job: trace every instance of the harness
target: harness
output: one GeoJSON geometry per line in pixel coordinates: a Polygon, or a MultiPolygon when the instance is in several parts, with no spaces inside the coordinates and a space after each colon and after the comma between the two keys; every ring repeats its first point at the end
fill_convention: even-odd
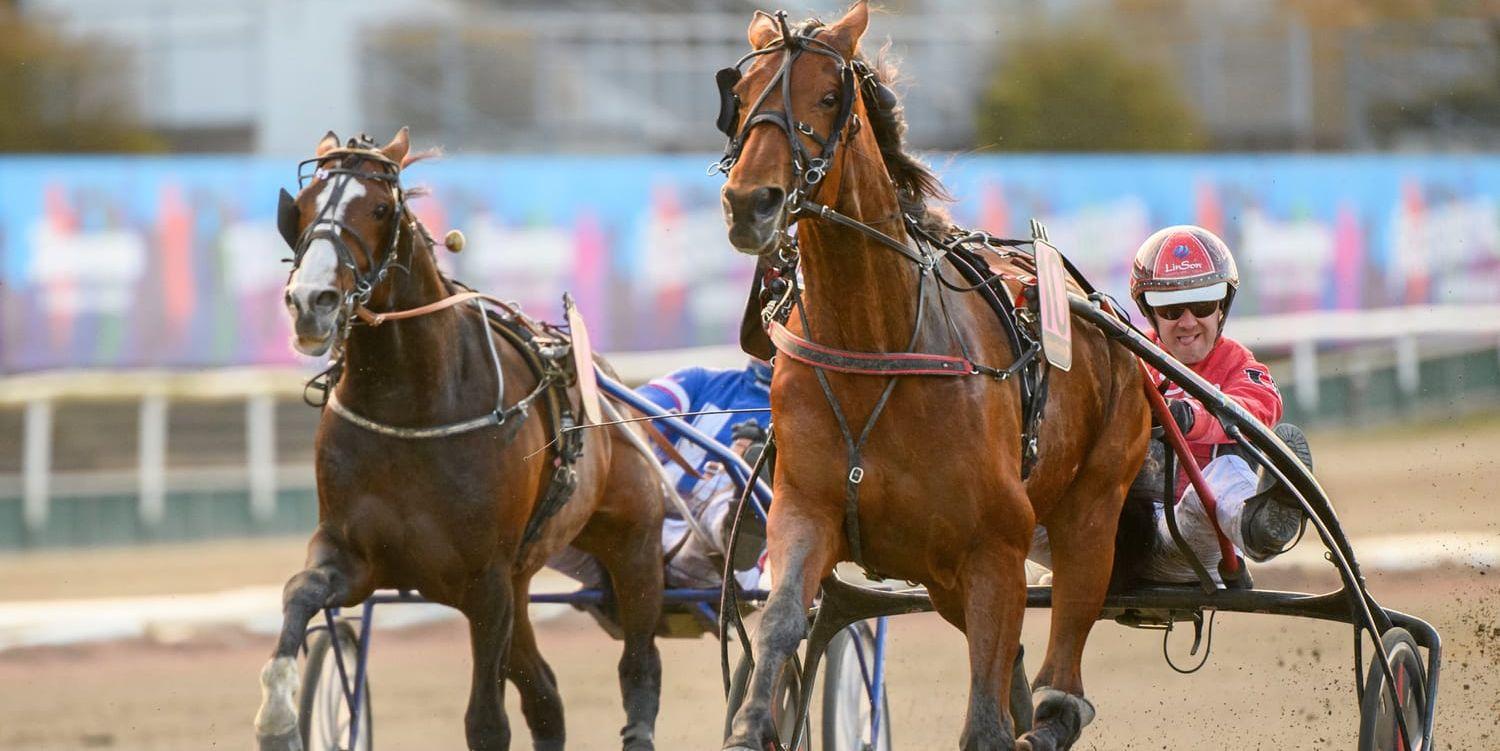
{"type": "Polygon", "coordinates": [[[303,399],[312,406],[327,408],[345,420],[370,432],[407,440],[443,438],[489,428],[500,428],[497,443],[501,448],[513,441],[530,415],[530,407],[540,399],[547,404],[553,472],[526,525],[521,542],[523,547],[539,539],[542,527],[571,496],[577,485],[576,463],[583,453],[583,439],[567,389],[578,381],[576,370],[569,367],[572,343],[566,331],[531,319],[510,303],[482,294],[449,279],[460,291],[438,301],[409,310],[374,313],[364,307],[393,267],[409,272],[409,267],[396,261],[403,233],[424,239],[430,252],[434,241],[409,210],[400,181],[400,165],[384,156],[368,139],[361,138],[299,164],[299,190],[312,178],[335,180],[321,212],[299,233],[300,210],[290,193],[282,188],[277,216],[278,230],[295,254],[289,261],[295,274],[312,242],[323,238],[333,246],[341,266],[349,270],[356,283],[344,296],[339,311],[340,330],[328,367],[306,383],[303,399]],[[450,424],[417,428],[389,425],[358,414],[337,399],[335,387],[343,372],[344,344],[354,324],[376,327],[392,321],[418,317],[470,302],[485,322],[487,352],[497,379],[496,402],[491,412],[450,424]],[[367,243],[350,225],[328,215],[330,207],[338,206],[350,180],[371,179],[388,184],[393,192],[395,229],[378,264],[367,243]],[[509,406],[504,404],[505,375],[494,339],[504,338],[520,356],[538,383],[530,392],[509,406]],[[345,234],[354,238],[372,267],[364,274],[343,238],[345,234]],[[355,168],[367,160],[380,165],[380,172],[367,172],[355,168]],[[325,166],[336,159],[339,166],[325,166]],[[320,401],[311,397],[321,391],[320,401]]]}
{"type": "Polygon", "coordinates": [[[862,451],[901,376],[989,376],[1001,382],[1018,377],[1022,400],[1021,477],[1028,477],[1038,457],[1036,432],[1046,399],[1046,370],[1033,315],[1029,323],[1010,301],[999,274],[979,274],[988,265],[978,261],[983,250],[1022,245],[1023,241],[1003,241],[978,232],[937,238],[910,216],[898,216],[909,240],[903,241],[810,198],[828,170],[844,130],[857,124],[853,101],[862,93],[884,109],[895,106],[895,96],[861,61],[845,62],[841,54],[816,37],[818,28],[793,34],[783,12],[776,13],[782,38],[745,56],[716,75],[720,94],[719,128],[730,139],[723,157],[708,170],[727,174],[737,162],[752,128],[766,122],[784,131],[790,145],[795,186],[784,202],[788,213],[821,219],[857,231],[914,264],[918,270],[917,302],[912,332],[903,352],[860,352],[819,345],[802,302],[798,277],[799,249],[797,239],[784,229],[775,259],[760,276],[760,322],[777,353],[811,366],[838,425],[847,454],[844,530],[854,562],[872,572],[864,557],[858,514],[859,489],[865,474],[862,451]],[[839,109],[831,133],[821,138],[805,123],[792,118],[790,73],[792,65],[805,53],[827,56],[836,62],[841,82],[839,109]],[[980,290],[993,305],[1015,357],[1004,369],[987,366],[973,359],[947,308],[944,289],[963,292],[980,290]],[[887,378],[871,413],[856,434],[826,376],[829,371],[887,378]],[[781,54],[781,66],[756,98],[742,127],[735,131],[741,102],[732,88],[742,79],[742,67],[759,56],[781,54]],[[945,326],[960,353],[956,355],[916,352],[927,309],[927,285],[937,283],[936,296],[945,326]],[[951,284],[943,275],[945,257],[968,280],[966,285],[951,284]],[[781,112],[761,111],[766,101],[779,86],[784,107],[781,112]],[[794,307],[798,310],[806,336],[800,336],[784,326],[794,307]],[[822,147],[819,155],[810,157],[799,136],[806,136],[822,147]]]}

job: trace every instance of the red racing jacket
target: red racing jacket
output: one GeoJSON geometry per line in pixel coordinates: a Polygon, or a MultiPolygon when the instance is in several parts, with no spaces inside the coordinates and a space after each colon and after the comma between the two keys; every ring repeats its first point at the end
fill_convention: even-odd
{"type": "MultiPolygon", "coordinates": [[[[1228,337],[1222,337],[1202,361],[1188,368],[1219,389],[1268,427],[1273,427],[1282,419],[1283,399],[1266,366],[1257,360],[1247,347],[1228,337]]],[[[1220,445],[1233,443],[1220,424],[1199,401],[1190,397],[1177,384],[1170,384],[1163,393],[1166,398],[1184,400],[1191,406],[1194,415],[1193,428],[1185,434],[1189,448],[1201,468],[1214,458],[1220,445]]],[[[1148,365],[1148,370],[1159,389],[1165,379],[1158,371],[1148,365]]],[[[1159,341],[1154,331],[1150,338],[1159,345],[1159,341]]]]}

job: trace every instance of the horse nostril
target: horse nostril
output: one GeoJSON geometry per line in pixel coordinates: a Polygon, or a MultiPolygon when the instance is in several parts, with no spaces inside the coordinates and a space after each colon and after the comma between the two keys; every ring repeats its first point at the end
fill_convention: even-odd
{"type": "Polygon", "coordinates": [[[338,304],[338,295],[336,291],[332,290],[325,290],[316,294],[312,300],[314,308],[324,311],[333,310],[338,304]]]}
{"type": "Polygon", "coordinates": [[[763,187],[756,190],[752,195],[752,209],[757,220],[764,220],[774,215],[782,206],[785,195],[782,189],[774,187],[763,187]]]}

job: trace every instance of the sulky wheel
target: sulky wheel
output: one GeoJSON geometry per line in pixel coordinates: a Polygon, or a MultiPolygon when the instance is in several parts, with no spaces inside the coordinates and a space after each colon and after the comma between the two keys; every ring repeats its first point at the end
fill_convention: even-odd
{"type": "Polygon", "coordinates": [[[1426,686],[1426,676],[1415,639],[1404,629],[1394,626],[1383,634],[1381,641],[1389,658],[1390,670],[1395,682],[1394,701],[1377,653],[1372,659],[1361,703],[1361,721],[1358,750],[1363,751],[1424,751],[1426,686]],[[1398,711],[1405,721],[1411,745],[1404,743],[1397,717],[1398,711]]]}
{"type": "MultiPolygon", "coordinates": [[[[341,751],[348,748],[351,713],[338,666],[338,656],[331,647],[333,642],[327,629],[319,629],[309,639],[308,654],[300,695],[299,727],[306,751],[341,751]]],[[[341,620],[336,622],[339,648],[351,691],[358,652],[358,638],[351,624],[341,620]]],[[[372,747],[372,703],[366,676],[362,692],[362,708],[356,751],[369,751],[372,747]]]]}
{"type": "MultiPolygon", "coordinates": [[[[783,747],[789,747],[794,730],[795,716],[801,700],[801,661],[797,654],[789,656],[783,670],[773,686],[771,717],[777,731],[778,740],[783,747]]],[[[742,656],[733,676],[727,706],[724,735],[728,737],[732,721],[745,697],[751,670],[751,664],[748,656],[742,656]]],[[[808,733],[797,751],[812,751],[808,733]]]]}
{"type": "Polygon", "coordinates": [[[824,751],[890,751],[892,746],[888,694],[882,685],[878,734],[872,734],[872,701],[871,682],[874,678],[875,664],[875,636],[867,623],[861,622],[845,628],[830,641],[824,658],[826,666],[823,678],[822,735],[824,751]]]}

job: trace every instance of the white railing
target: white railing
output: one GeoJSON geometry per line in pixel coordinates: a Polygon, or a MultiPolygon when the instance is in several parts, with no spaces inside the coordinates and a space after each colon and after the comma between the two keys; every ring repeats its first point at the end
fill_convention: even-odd
{"type": "MultiPolygon", "coordinates": [[[[0,407],[21,407],[23,415],[20,476],[0,477],[0,497],[22,496],[25,525],[33,533],[46,526],[53,489],[54,406],[60,403],[138,400],[139,407],[137,468],[133,471],[92,473],[73,479],[71,494],[108,485],[114,493],[134,487],[139,496],[137,512],[143,525],[154,528],[162,519],[168,485],[187,483],[196,489],[207,474],[201,470],[167,472],[168,406],[174,400],[242,400],[245,405],[246,452],[243,466],[215,472],[211,485],[218,488],[228,481],[248,489],[252,519],[263,522],[274,516],[278,489],[311,487],[310,466],[277,461],[276,400],[299,397],[312,369],[282,368],[237,368],[196,372],[152,370],[118,371],[57,371],[0,378],[0,407]]],[[[1402,395],[1413,399],[1420,388],[1420,359],[1462,343],[1467,349],[1500,347],[1500,305],[1422,306],[1393,309],[1302,313],[1233,319],[1227,332],[1264,356],[1289,353],[1291,368],[1277,379],[1291,388],[1298,407],[1313,412],[1319,404],[1320,346],[1388,344],[1402,395]]],[[[739,367],[747,357],[732,345],[663,351],[620,353],[609,358],[626,383],[641,383],[653,377],[685,366],[739,367]]],[[[1342,363],[1343,372],[1375,367],[1375,358],[1363,356],[1342,363]]]]}

